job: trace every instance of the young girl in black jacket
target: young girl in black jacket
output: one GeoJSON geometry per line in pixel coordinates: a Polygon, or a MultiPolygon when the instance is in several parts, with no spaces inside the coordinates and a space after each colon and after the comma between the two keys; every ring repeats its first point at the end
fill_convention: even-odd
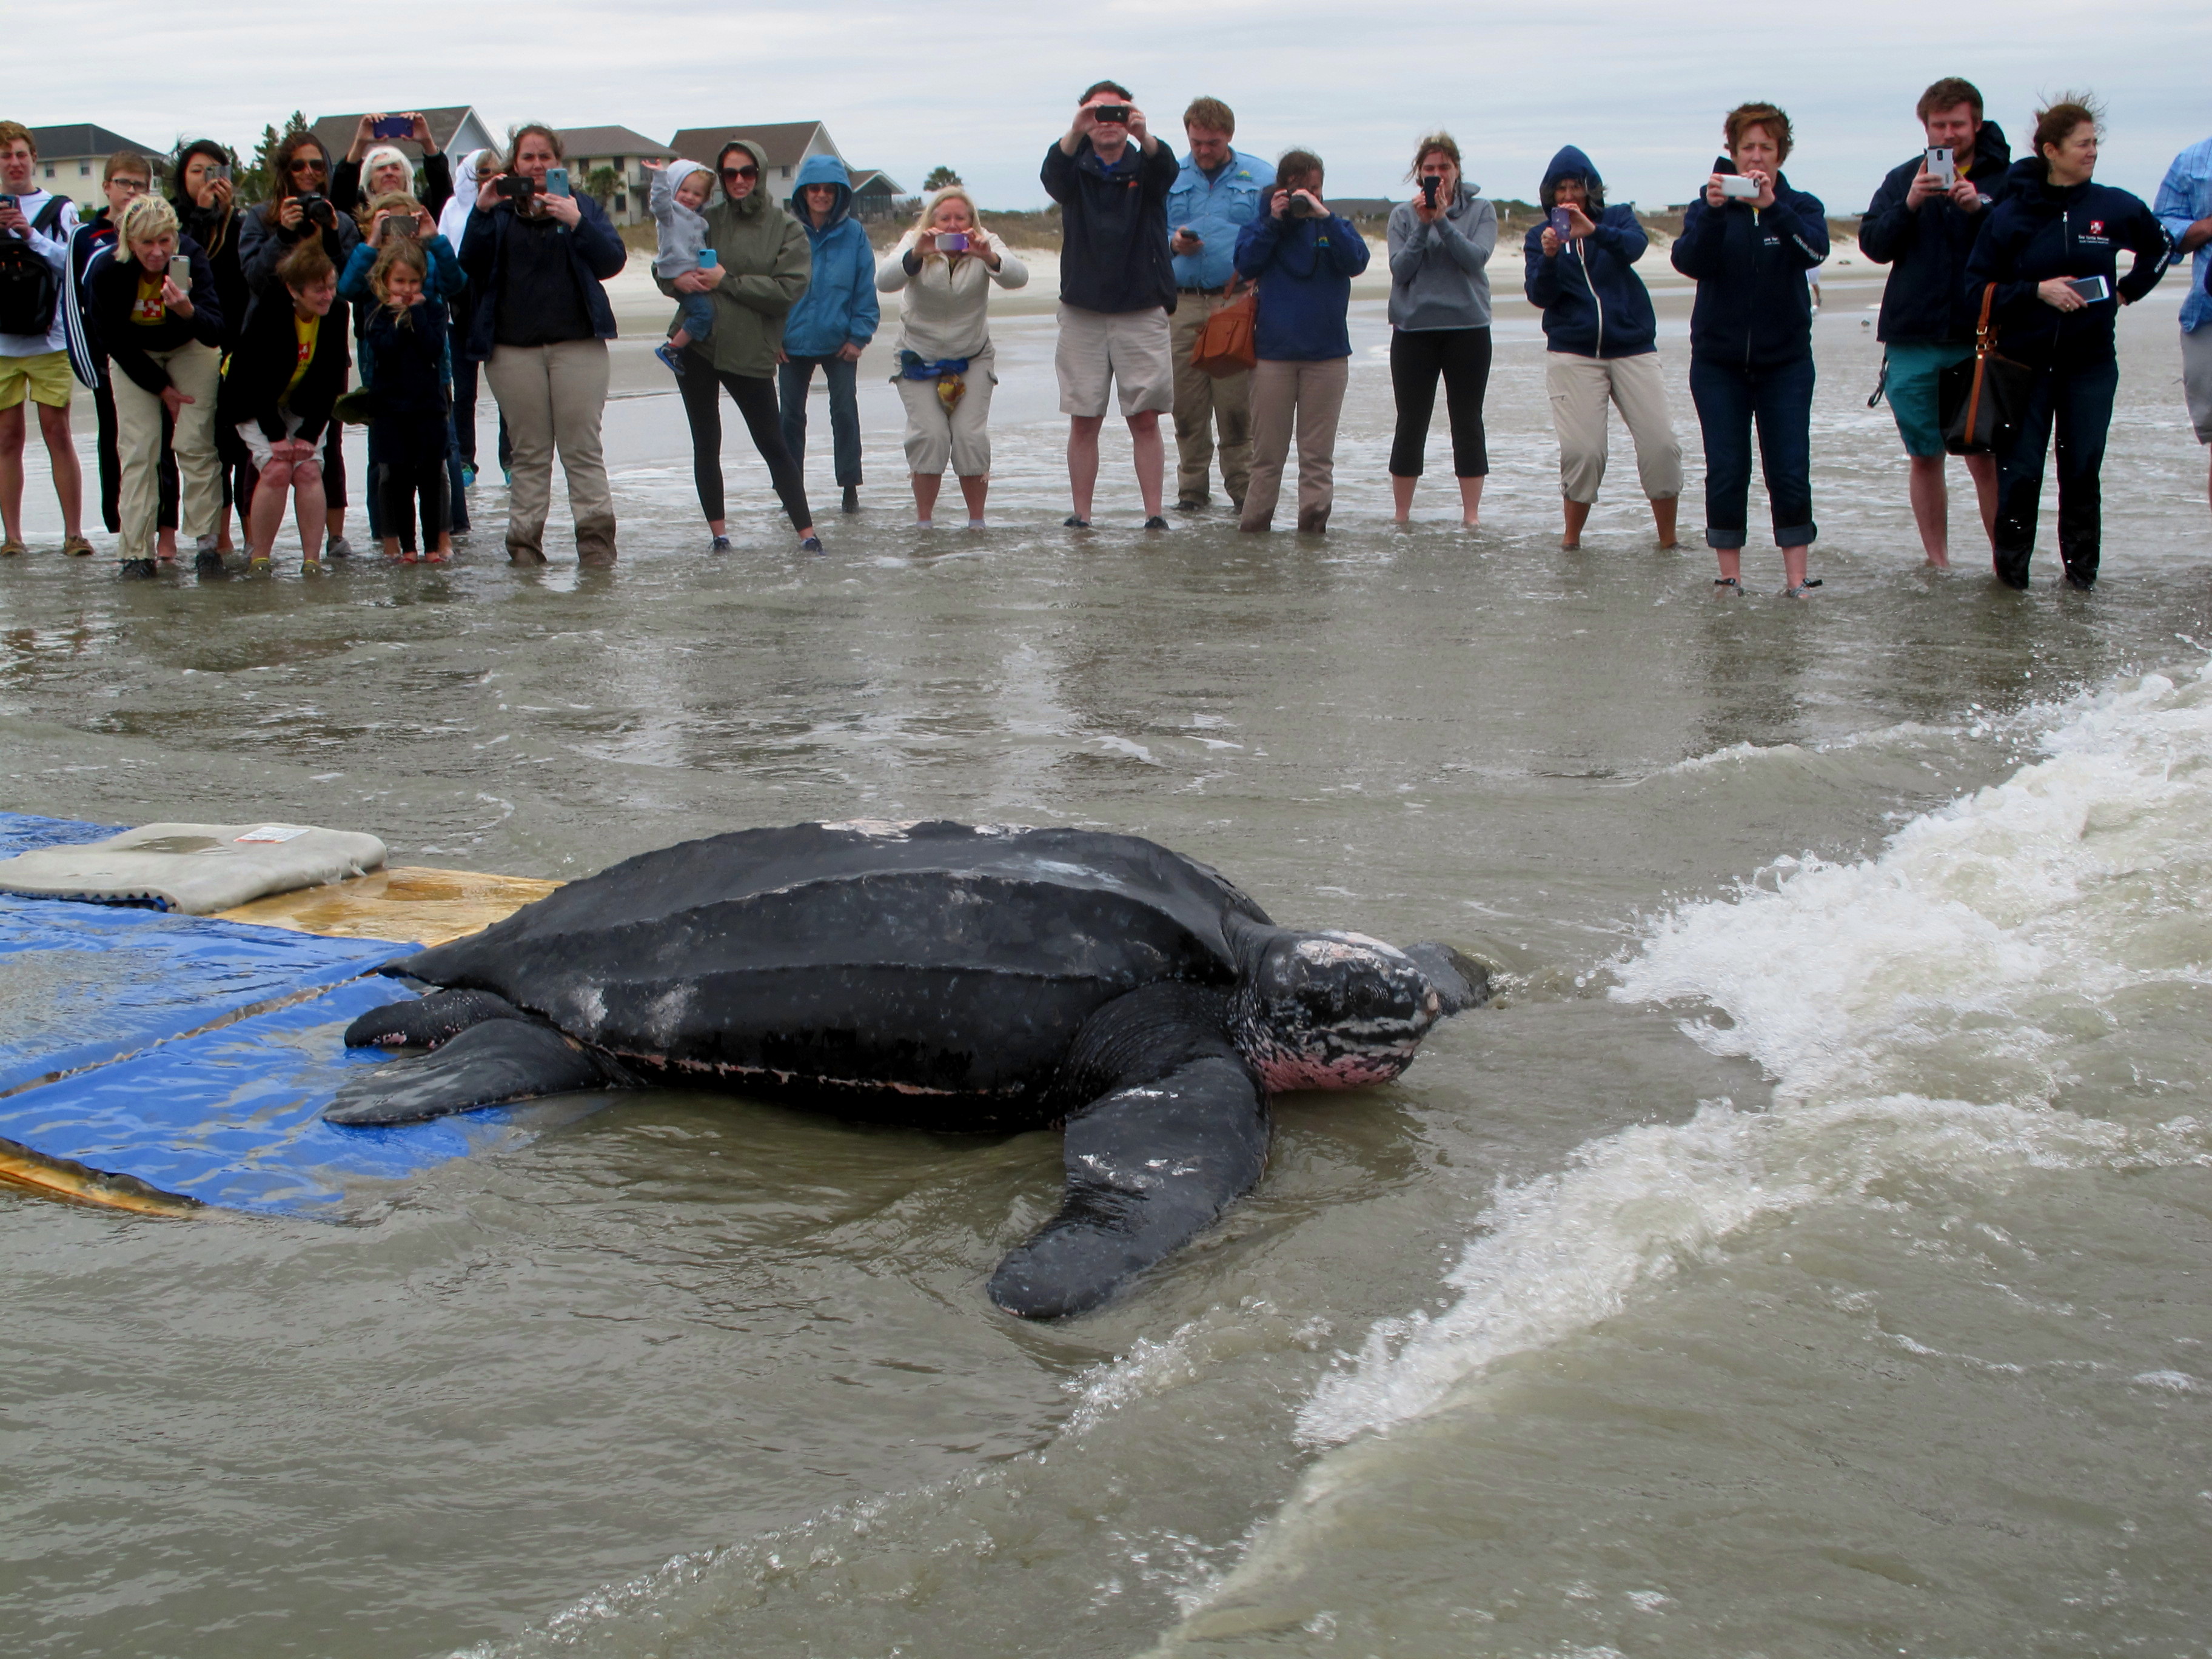
{"type": "Polygon", "coordinates": [[[258,298],[231,358],[222,385],[220,418],[234,428],[259,471],[249,516],[250,566],[267,569],[288,495],[296,495],[296,519],[302,544],[303,571],[320,569],[326,510],[318,442],[330,424],[331,407],[345,386],[349,360],[343,322],[331,316],[337,273],[319,240],[310,238],[296,244],[275,269],[276,282],[258,298]]]}
{"type": "Polygon", "coordinates": [[[370,385],[369,460],[385,554],[410,562],[416,562],[416,509],[419,500],[422,540],[431,562],[445,562],[451,556],[448,477],[451,433],[446,383],[447,327],[444,307],[427,301],[428,262],[419,243],[405,240],[391,243],[379,257],[368,279],[376,304],[366,318],[363,341],[365,377],[370,385]]]}

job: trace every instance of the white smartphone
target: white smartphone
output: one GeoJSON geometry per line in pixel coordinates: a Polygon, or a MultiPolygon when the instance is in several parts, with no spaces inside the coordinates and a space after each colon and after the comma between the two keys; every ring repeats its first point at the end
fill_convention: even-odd
{"type": "Polygon", "coordinates": [[[1719,176],[1722,193],[1726,199],[1753,199],[1759,194],[1759,186],[1749,178],[1738,174],[1725,174],[1719,176]]]}
{"type": "Polygon", "coordinates": [[[2109,280],[2101,275],[2085,278],[2069,279],[2068,285],[2075,293],[2087,301],[2094,302],[2110,300],[2112,296],[2109,280]]]}
{"type": "Polygon", "coordinates": [[[1947,191],[1955,184],[1957,177],[1954,149],[1950,147],[1929,147],[1926,152],[1925,172],[1938,179],[1947,191]]]}

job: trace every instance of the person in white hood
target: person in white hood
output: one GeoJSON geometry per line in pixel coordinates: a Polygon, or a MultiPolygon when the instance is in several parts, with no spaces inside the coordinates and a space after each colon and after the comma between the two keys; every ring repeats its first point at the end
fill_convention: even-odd
{"type": "Polygon", "coordinates": [[[919,222],[879,264],[876,284],[880,292],[902,292],[897,376],[893,377],[908,415],[905,447],[920,526],[929,526],[948,460],[958,478],[971,528],[982,528],[991,462],[987,426],[996,362],[986,321],[990,288],[1018,289],[1029,281],[1025,266],[979,222],[974,204],[964,190],[952,185],[930,198],[919,222]]]}
{"type": "MultiPolygon", "coordinates": [[[[453,414],[459,481],[453,495],[456,529],[465,529],[466,504],[459,492],[476,481],[476,411],[480,365],[457,349],[452,352],[453,414]]],[[[438,229],[451,247],[459,250],[484,179],[498,172],[501,160],[496,150],[484,147],[463,155],[458,166],[454,191],[439,215],[438,229]]],[[[465,340],[477,296],[476,289],[466,287],[449,301],[453,341],[465,340]]],[[[502,468],[511,465],[511,445],[502,416],[497,450],[502,468]]]]}

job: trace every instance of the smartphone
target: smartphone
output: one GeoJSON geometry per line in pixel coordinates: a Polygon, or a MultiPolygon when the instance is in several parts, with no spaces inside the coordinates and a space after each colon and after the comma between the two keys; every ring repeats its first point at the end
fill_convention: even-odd
{"type": "Polygon", "coordinates": [[[1568,210],[1563,207],[1556,207],[1551,210],[1549,217],[1549,227],[1563,242],[1571,239],[1571,216],[1568,210]]]}
{"type": "Polygon", "coordinates": [[[1419,181],[1425,205],[1432,209],[1437,204],[1441,184],[1441,176],[1432,174],[1423,177],[1419,181]]]}
{"type": "Polygon", "coordinates": [[[1759,187],[1750,178],[1736,174],[1723,174],[1720,180],[1723,197],[1727,199],[1753,199],[1759,194],[1759,187]]]}
{"type": "Polygon", "coordinates": [[[391,139],[410,137],[413,131],[413,121],[404,115],[384,117],[373,123],[371,131],[372,137],[380,139],[391,139]]]}
{"type": "Polygon", "coordinates": [[[567,197],[571,194],[568,173],[564,166],[547,168],[544,185],[544,193],[553,196],[567,197]]]}
{"type": "Polygon", "coordinates": [[[205,176],[210,180],[230,181],[233,178],[233,169],[228,164],[211,163],[205,170],[205,176]]]}
{"type": "Polygon", "coordinates": [[[16,209],[19,205],[19,198],[11,194],[0,194],[0,208],[9,209],[16,209]]]}
{"type": "Polygon", "coordinates": [[[1948,191],[1957,180],[1954,149],[1950,147],[1929,147],[1926,152],[1925,172],[1938,179],[1948,191]]]}
{"type": "Polygon", "coordinates": [[[2075,293],[2087,301],[2094,302],[2110,300],[2112,296],[2109,280],[2101,275],[2085,278],[2069,279],[2068,285],[2075,293]]]}
{"type": "Polygon", "coordinates": [[[168,280],[189,295],[192,284],[191,261],[188,256],[178,253],[170,259],[168,268],[168,280]]]}
{"type": "Polygon", "coordinates": [[[970,240],[967,234],[953,232],[940,232],[935,234],[935,246],[939,252],[966,252],[969,247],[970,240]]]}
{"type": "Polygon", "coordinates": [[[702,270],[712,270],[719,267],[719,257],[715,250],[709,248],[702,248],[698,254],[697,262],[698,268],[702,270]]]}
{"type": "Polygon", "coordinates": [[[1126,104],[1105,104],[1093,106],[1094,119],[1099,122],[1127,125],[1133,112],[1133,106],[1126,104]]]}

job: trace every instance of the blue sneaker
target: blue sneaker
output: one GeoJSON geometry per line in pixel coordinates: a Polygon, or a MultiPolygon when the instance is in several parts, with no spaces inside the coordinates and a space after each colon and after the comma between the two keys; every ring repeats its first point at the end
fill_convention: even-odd
{"type": "Polygon", "coordinates": [[[715,553],[726,553],[732,550],[732,541],[726,535],[714,535],[712,539],[710,551],[715,553]]]}
{"type": "Polygon", "coordinates": [[[808,536],[799,543],[800,550],[811,553],[820,553],[823,551],[823,543],[818,536],[808,536]]]}
{"type": "Polygon", "coordinates": [[[466,489],[473,486],[477,479],[477,471],[475,465],[470,463],[464,463],[461,469],[463,488],[466,489]]]}
{"type": "Polygon", "coordinates": [[[664,343],[655,349],[653,355],[680,379],[686,372],[679,356],[670,345],[664,343]]]}

